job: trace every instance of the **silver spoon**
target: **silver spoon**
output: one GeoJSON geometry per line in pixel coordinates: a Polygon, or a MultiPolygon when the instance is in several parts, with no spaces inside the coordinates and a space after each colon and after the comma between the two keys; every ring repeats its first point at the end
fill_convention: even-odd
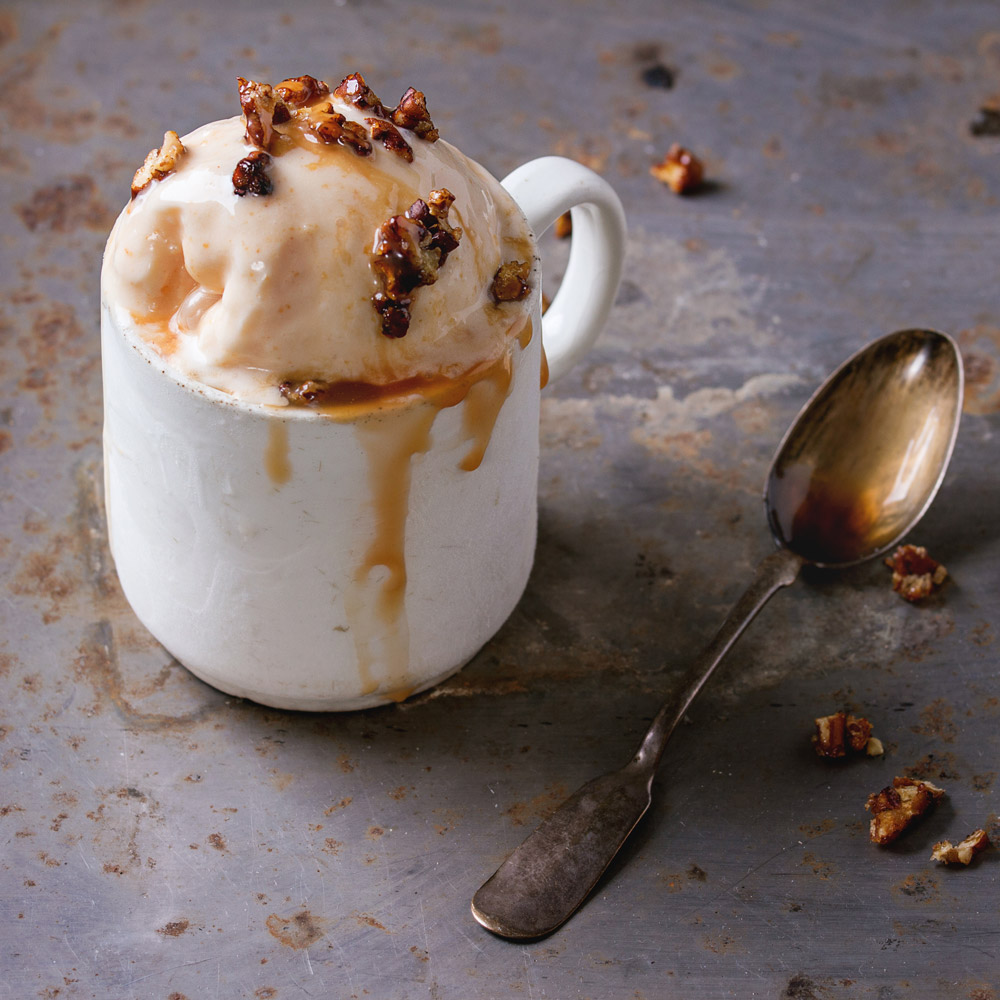
{"type": "Polygon", "coordinates": [[[964,379],[960,354],[950,337],[933,331],[905,330],[881,338],[857,353],[832,374],[805,405],[778,448],[765,482],[764,505],[778,550],[762,560],[751,583],[694,666],[687,682],[660,710],[628,765],[585,784],[517,848],[472,898],[472,914],[481,925],[503,937],[522,940],[541,937],[557,929],[581,905],[650,804],[653,778],[668,739],[720,661],[774,592],[793,583],[804,564],[835,568],[849,566],[880,554],[897,542],[926,512],[942,481],[952,452],[960,420],[964,379]]]}

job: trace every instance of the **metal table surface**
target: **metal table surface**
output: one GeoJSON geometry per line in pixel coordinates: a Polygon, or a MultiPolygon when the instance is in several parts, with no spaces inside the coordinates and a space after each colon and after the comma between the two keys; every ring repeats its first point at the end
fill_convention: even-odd
{"type": "MultiPolygon", "coordinates": [[[[1000,100],[1000,25],[992,2],[596,2],[424,4],[312,0],[280,5],[57,1],[0,8],[2,231],[0,458],[0,615],[0,997],[207,998],[856,998],[956,997],[983,1000],[1000,996],[1000,851],[956,871],[929,861],[931,843],[984,826],[997,836],[1000,353],[997,283],[1000,138],[969,133],[978,108],[1000,100]],[[605,335],[584,363],[544,394],[539,542],[534,573],[516,613],[467,668],[437,689],[399,705],[355,714],[297,715],[231,699],[192,679],[138,624],[119,592],[102,529],[98,276],[103,243],[135,168],[164,132],[235,113],[237,73],[269,81],[306,71],[333,80],[357,68],[385,96],[420,86],[443,133],[499,176],[530,157],[555,151],[592,165],[620,191],[631,225],[625,280],[605,335]],[[941,495],[913,538],[946,564],[953,579],[921,607],[898,599],[879,561],[837,574],[811,573],[773,600],[727,660],[667,752],[650,812],[584,909],[552,937],[514,945],[484,932],[469,915],[471,893],[544,814],[584,780],[626,761],[649,718],[771,547],[758,495],[767,463],[787,423],[825,374],[872,336],[916,324],[955,333],[970,376],[960,441],[941,495]],[[868,843],[865,797],[904,772],[929,777],[949,793],[933,814],[888,850],[868,843]],[[813,717],[846,707],[868,716],[888,749],[884,757],[824,763],[810,749],[813,717]],[[647,173],[674,140],[704,157],[710,182],[700,195],[679,199],[647,173]],[[645,85],[641,73],[660,61],[676,74],[672,89],[645,85]]],[[[547,240],[549,275],[558,276],[566,247],[547,240]]]]}

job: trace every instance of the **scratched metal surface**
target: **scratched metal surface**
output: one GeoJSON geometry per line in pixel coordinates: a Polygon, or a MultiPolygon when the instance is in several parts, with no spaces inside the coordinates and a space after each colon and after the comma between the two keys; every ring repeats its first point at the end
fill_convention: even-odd
{"type": "MultiPolygon", "coordinates": [[[[1000,40],[993,4],[731,2],[529,3],[442,5],[377,2],[219,5],[129,3],[6,3],[0,11],[0,154],[1,192],[0,607],[0,997],[200,998],[751,997],[814,999],[1000,996],[1000,851],[956,872],[928,861],[931,843],[985,826],[1000,834],[997,812],[1000,319],[997,285],[1000,138],[970,136],[967,123],[1000,89],[1000,40]],[[622,195],[632,226],[626,281],[600,347],[544,399],[539,549],[528,592],[503,631],[450,683],[407,704],[353,715],[299,716],[229,699],[194,680],[143,632],[119,594],[102,531],[97,288],[101,246],[136,165],[161,135],[235,112],[235,74],[270,79],[305,72],[335,78],[359,68],[384,96],[413,83],[426,90],[441,131],[499,175],[539,153],[573,155],[601,171],[622,195]],[[585,909],[552,938],[525,947],[492,938],[470,919],[471,893],[544,813],[581,782],[627,758],[653,708],[718,622],[769,546],[757,490],[784,426],[826,372],[870,337],[905,325],[935,325],[959,336],[971,379],[953,471],[916,538],[948,565],[954,581],[919,609],[892,595],[884,566],[806,578],[774,600],[740,644],[669,749],[651,812],[585,909]],[[936,813],[890,850],[868,844],[863,800],[897,773],[925,774],[949,791],[936,813]],[[885,758],[827,765],[810,752],[811,718],[844,706],[866,713],[889,748],[885,758]],[[703,155],[712,184],[701,196],[680,200],[647,175],[648,164],[676,139],[703,155]],[[640,73],[659,60],[676,72],[672,90],[645,86],[640,73]]],[[[565,249],[545,244],[555,274],[565,249]]]]}

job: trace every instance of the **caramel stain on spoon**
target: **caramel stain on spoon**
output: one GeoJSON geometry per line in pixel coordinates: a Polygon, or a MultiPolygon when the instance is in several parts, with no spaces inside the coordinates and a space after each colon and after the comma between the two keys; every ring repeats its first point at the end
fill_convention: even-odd
{"type": "Polygon", "coordinates": [[[283,421],[274,420],[269,424],[268,440],[264,455],[265,468],[272,483],[279,487],[290,480],[292,473],[292,468],[289,456],[289,444],[287,424],[283,421]]]}

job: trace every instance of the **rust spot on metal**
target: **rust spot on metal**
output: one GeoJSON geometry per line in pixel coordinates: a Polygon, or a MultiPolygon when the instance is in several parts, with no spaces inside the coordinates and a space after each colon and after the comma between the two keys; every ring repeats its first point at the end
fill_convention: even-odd
{"type": "Polygon", "coordinates": [[[352,802],[352,797],[345,797],[337,803],[332,804],[328,808],[324,810],[324,815],[328,816],[340,809],[344,808],[352,802]]]}
{"type": "Polygon", "coordinates": [[[980,774],[973,775],[971,781],[973,789],[980,792],[984,792],[989,791],[997,775],[997,771],[991,771],[980,774]]]}
{"type": "Polygon", "coordinates": [[[818,1000],[816,984],[807,976],[800,974],[794,976],[790,979],[781,995],[781,1000],[818,1000]]]}
{"type": "Polygon", "coordinates": [[[961,780],[955,756],[949,752],[941,752],[936,754],[930,753],[921,758],[914,764],[905,768],[904,773],[909,777],[924,779],[961,780]]]}
{"type": "Polygon", "coordinates": [[[169,937],[178,937],[184,934],[188,930],[190,923],[186,918],[181,920],[173,921],[167,923],[162,927],[156,929],[156,933],[169,937]]]}
{"type": "Polygon", "coordinates": [[[341,772],[346,774],[352,772],[355,768],[355,762],[352,761],[347,754],[340,754],[337,759],[337,764],[341,772]]]}
{"type": "Polygon", "coordinates": [[[803,856],[801,866],[809,867],[812,872],[820,878],[824,880],[828,880],[833,875],[837,873],[836,867],[830,863],[819,858],[810,852],[806,852],[803,856]]]}
{"type": "Polygon", "coordinates": [[[177,992],[173,992],[168,996],[167,1000],[189,1000],[189,998],[184,994],[177,992]]]}
{"type": "Polygon", "coordinates": [[[1000,411],[1000,329],[989,325],[981,324],[958,332],[957,339],[962,352],[965,371],[965,393],[963,412],[978,415],[987,415],[1000,411]]]}
{"type": "Polygon", "coordinates": [[[351,915],[359,925],[366,926],[381,930],[388,933],[387,928],[371,915],[355,911],[351,915]]]}
{"type": "Polygon", "coordinates": [[[397,801],[401,801],[407,797],[408,791],[413,789],[412,787],[408,790],[406,785],[402,785],[388,792],[389,797],[397,801]]]}
{"type": "Polygon", "coordinates": [[[546,786],[546,790],[525,803],[520,802],[514,803],[502,814],[509,817],[513,825],[518,826],[524,825],[530,821],[538,822],[546,818],[568,797],[569,791],[562,782],[546,786]]]}
{"type": "Polygon", "coordinates": [[[385,832],[383,828],[378,826],[371,826],[368,830],[366,835],[368,839],[376,840],[382,837],[385,832]]]}
{"type": "Polygon", "coordinates": [[[957,730],[953,720],[954,709],[944,698],[938,698],[927,705],[921,712],[921,725],[911,727],[911,731],[917,734],[936,738],[947,743],[952,743],[957,735],[957,730]]]}
{"type": "Polygon", "coordinates": [[[333,856],[338,856],[344,843],[333,838],[325,838],[324,846],[320,849],[325,853],[327,853],[333,856]]]}
{"type": "Polygon", "coordinates": [[[266,918],[266,925],[269,933],[283,945],[295,949],[306,949],[325,936],[326,921],[313,916],[309,911],[304,909],[286,918],[273,913],[266,918]]]}
{"type": "Polygon", "coordinates": [[[909,898],[916,902],[923,903],[933,900],[939,895],[939,889],[937,881],[933,876],[926,872],[919,872],[907,876],[893,888],[894,892],[909,898]]]}
{"type": "Polygon", "coordinates": [[[10,592],[16,595],[42,598],[47,603],[42,615],[42,623],[49,624],[59,620],[62,614],[62,603],[77,590],[80,581],[59,566],[61,557],[72,544],[72,538],[63,534],[57,534],[51,538],[45,549],[29,553],[22,561],[18,571],[9,585],[10,592]]]}
{"type": "Polygon", "coordinates": [[[17,212],[25,226],[32,232],[37,230],[67,233],[82,227],[104,232],[111,228],[115,217],[91,178],[85,175],[75,175],[36,190],[28,202],[17,206],[17,212]]]}
{"type": "Polygon", "coordinates": [[[831,818],[828,818],[818,823],[802,825],[798,828],[800,832],[810,840],[828,833],[836,827],[836,821],[831,818]]]}
{"type": "Polygon", "coordinates": [[[254,997],[258,1000],[270,1000],[278,996],[278,990],[273,987],[262,987],[255,990],[254,997]]]}
{"type": "Polygon", "coordinates": [[[117,863],[107,863],[103,865],[103,870],[105,873],[112,874],[121,875],[125,874],[125,870],[117,863]]]}
{"type": "Polygon", "coordinates": [[[124,685],[118,663],[111,623],[104,619],[89,627],[74,665],[76,679],[88,681],[99,695],[93,711],[100,712],[105,701],[111,704],[119,715],[131,728],[154,731],[182,728],[196,724],[216,710],[217,702],[207,702],[193,712],[177,715],[140,711],[132,705],[124,690],[124,685]]]}
{"type": "Polygon", "coordinates": [[[220,833],[216,832],[211,834],[207,837],[207,841],[210,846],[219,851],[223,852],[227,851],[227,845],[220,833]]]}
{"type": "Polygon", "coordinates": [[[0,47],[4,46],[17,39],[18,35],[18,30],[17,21],[13,12],[9,10],[4,10],[0,12],[0,47]]]}

